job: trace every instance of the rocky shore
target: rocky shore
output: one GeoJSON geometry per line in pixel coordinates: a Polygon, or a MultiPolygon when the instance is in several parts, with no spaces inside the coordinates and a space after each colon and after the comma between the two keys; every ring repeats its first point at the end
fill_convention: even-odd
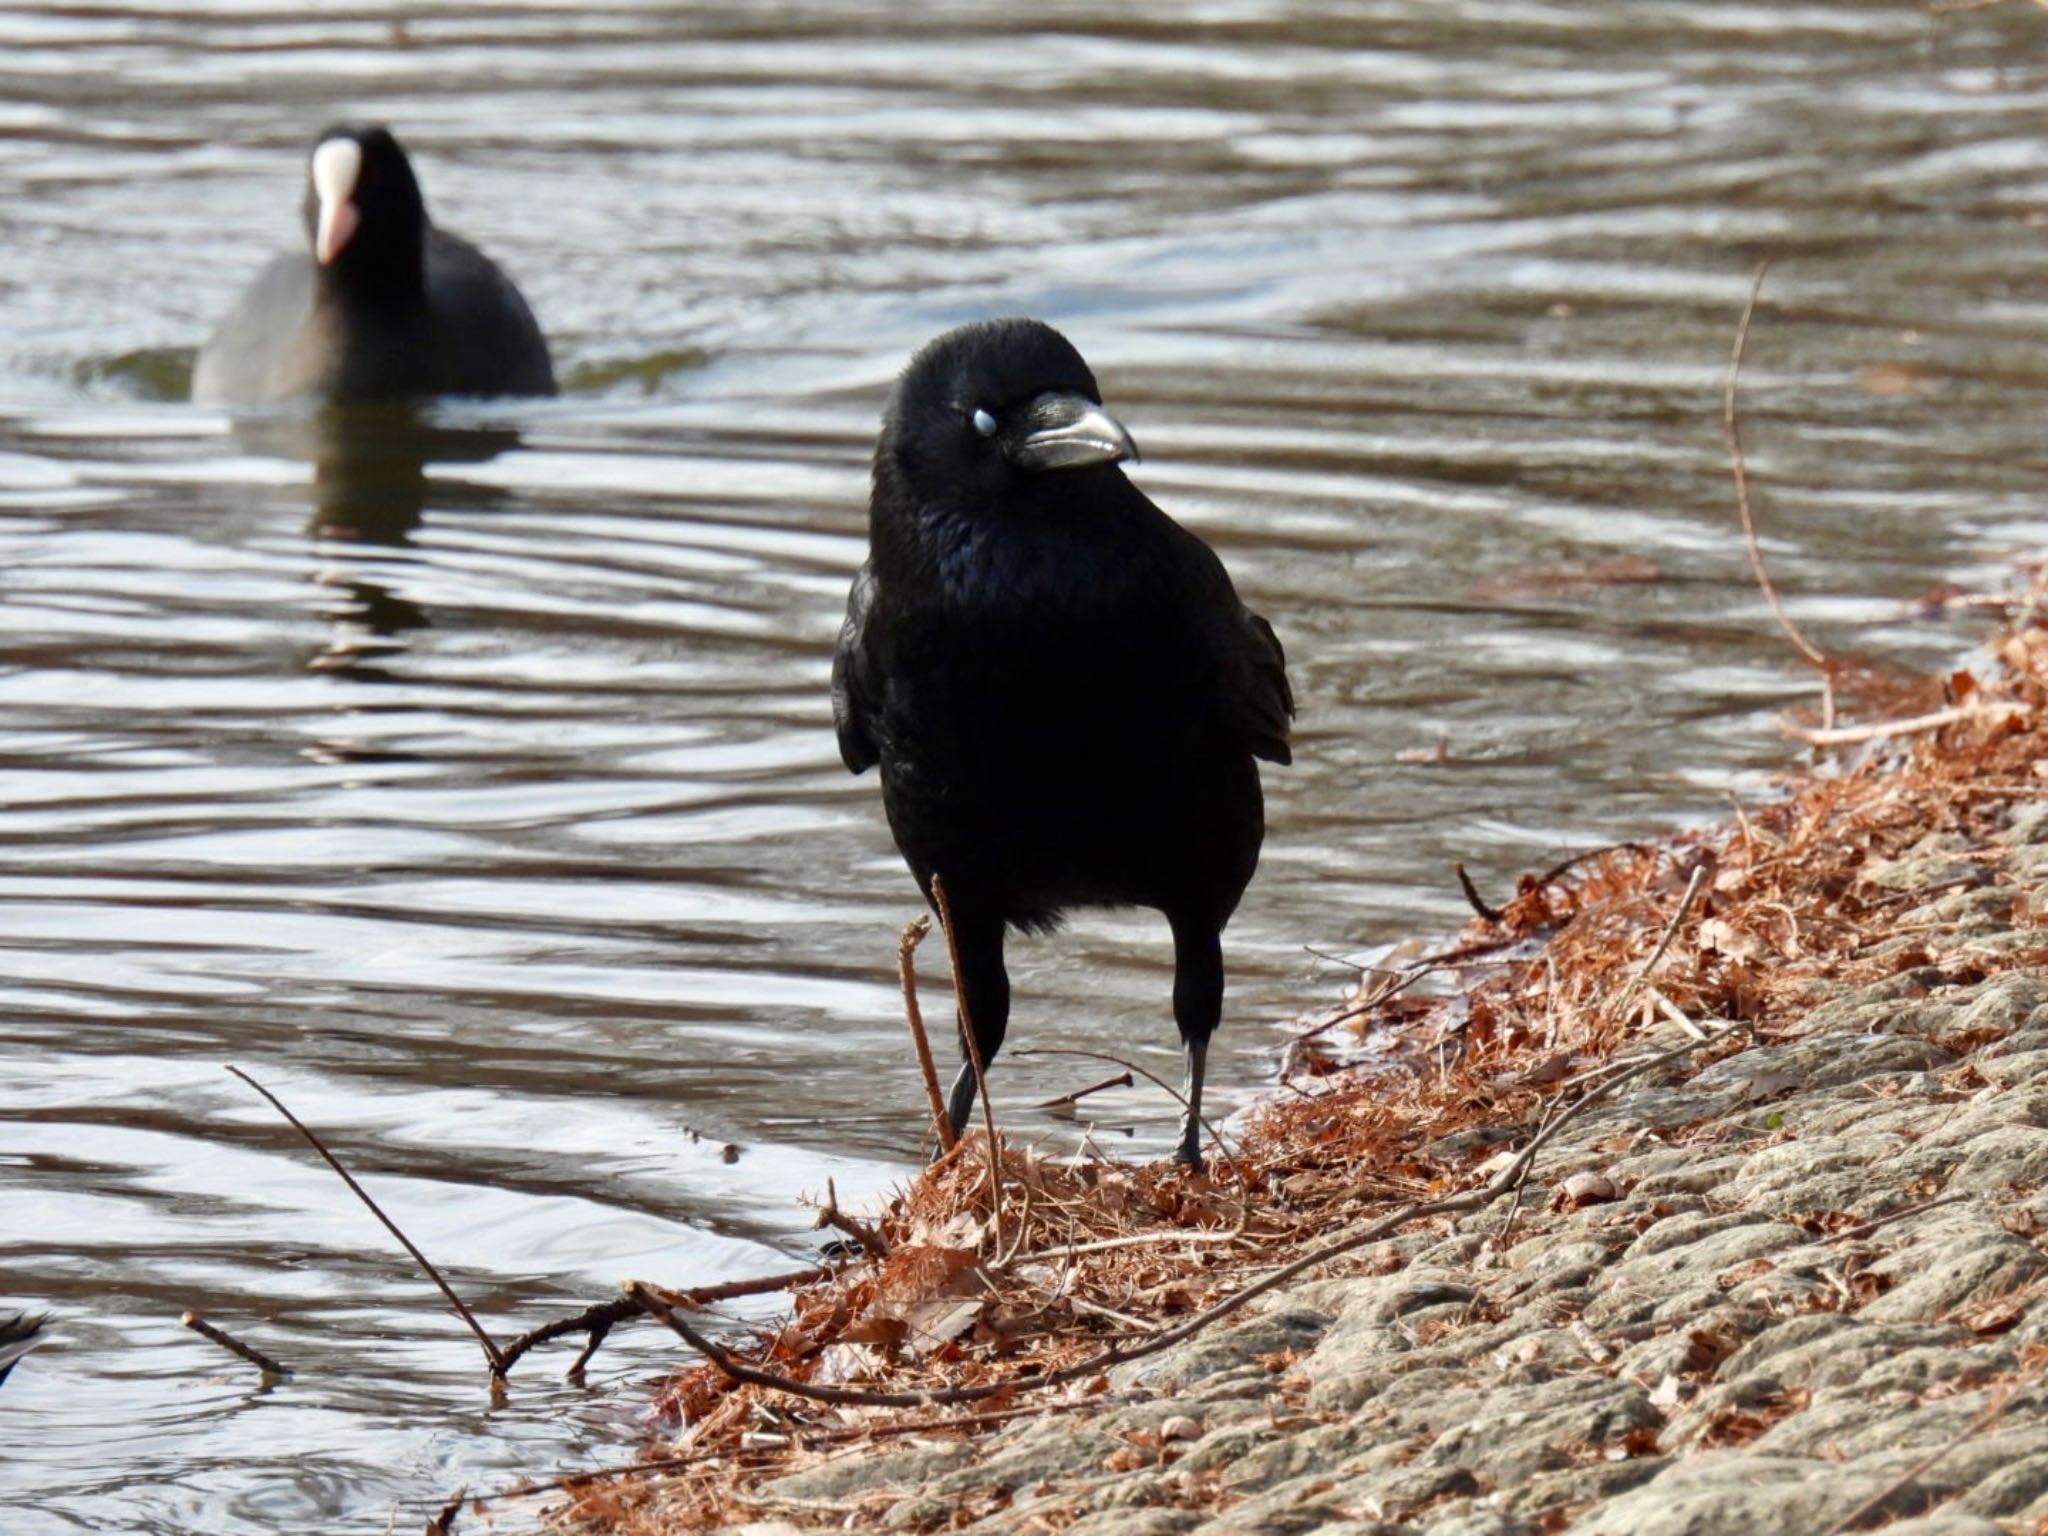
{"type": "Polygon", "coordinates": [[[2008,636],[1989,682],[1950,682],[1951,723],[1858,747],[1771,807],[1662,850],[1626,852],[1524,888],[1452,949],[1480,979],[1433,1003],[1373,978],[1343,1028],[1365,1030],[1348,1067],[1308,1079],[1254,1129],[1236,1162],[1194,1189],[1101,1169],[1075,1185],[1027,1159],[1003,1177],[1059,1203],[1114,1200],[1127,1239],[1028,1234],[990,1223],[970,1146],[880,1225],[890,1256],[798,1299],[793,1325],[751,1357],[830,1392],[939,1391],[920,1406],[820,1402],[701,1367],[676,1388],[677,1440],[637,1478],[578,1487],[549,1517],[563,1531],[862,1529],[1116,1536],[1320,1532],[1336,1536],[1674,1536],[1867,1530],[1970,1536],[2048,1531],[2048,808],[2040,630],[2008,636]],[[1389,1234],[1247,1303],[1171,1347],[1057,1384],[1036,1379],[1088,1353],[1176,1325],[1316,1246],[1377,1224],[1389,1234]],[[938,1286],[970,1320],[949,1333],[902,1300],[890,1266],[955,1252],[974,1283],[938,1286]],[[1456,1215],[1416,1209],[1499,1179],[1520,1147],[1570,1110],[1511,1192],[1456,1215]]]}

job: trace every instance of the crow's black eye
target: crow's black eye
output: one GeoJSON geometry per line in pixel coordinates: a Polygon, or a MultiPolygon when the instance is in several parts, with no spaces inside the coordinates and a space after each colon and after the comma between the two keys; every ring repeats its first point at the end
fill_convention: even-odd
{"type": "Polygon", "coordinates": [[[984,409],[976,409],[971,414],[970,421],[975,431],[983,437],[991,437],[997,432],[997,423],[994,417],[984,409]]]}

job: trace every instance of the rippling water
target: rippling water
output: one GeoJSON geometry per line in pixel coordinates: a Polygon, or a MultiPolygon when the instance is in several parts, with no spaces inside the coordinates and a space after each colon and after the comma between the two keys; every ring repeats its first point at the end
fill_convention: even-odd
{"type": "MultiPolygon", "coordinates": [[[[1828,644],[1903,663],[1952,654],[1969,631],[1907,616],[1904,601],[1939,581],[1996,585],[2005,551],[2041,540],[2048,19],[2022,5],[1942,17],[1902,4],[1216,3],[878,6],[221,4],[158,10],[48,6],[0,11],[0,1304],[51,1309],[56,1337],[0,1389],[0,1488],[10,1532],[414,1529],[445,1495],[625,1455],[660,1345],[622,1334],[579,1391],[537,1355],[493,1407],[471,1342],[370,1220],[222,1065],[250,1069],[320,1128],[502,1335],[601,1296],[628,1273],[693,1285],[781,1266],[810,1250],[803,1191],[882,1189],[917,1156],[917,1102],[891,965],[915,893],[888,844],[873,785],[839,769],[824,686],[846,583],[862,552],[865,462],[885,383],[917,342],[965,316],[1030,311],[1066,327],[1145,448],[1144,487],[1214,543],[1286,641],[1302,712],[1295,768],[1270,774],[1266,864],[1227,940],[1233,984],[1215,1091],[1242,1103],[1270,1076],[1273,1022],[1336,993],[1343,974],[1311,959],[1458,922],[1452,859],[1493,888],[1567,852],[1714,813],[1793,758],[1771,720],[1804,686],[1747,580],[1718,427],[1721,372],[1753,261],[1776,255],[1745,382],[1748,441],[1779,581],[1828,644]],[[501,257],[534,302],[570,387],[559,403],[440,413],[342,464],[321,421],[234,421],[175,401],[192,348],[268,252],[294,239],[300,156],[313,128],[338,115],[386,119],[408,140],[436,214],[501,257]],[[176,1325],[192,1306],[302,1368],[273,1389],[176,1325]]],[[[1163,926],[1140,914],[1013,946],[1018,1042],[1125,1048],[1172,1070],[1163,926]]],[[[1084,1079],[1071,1063],[1014,1060],[996,1078],[1011,1124],[1071,1139],[1028,1106],[1084,1079]]],[[[1141,1155],[1166,1147],[1172,1106],[1132,1093],[1101,1106],[1141,1155]]]]}

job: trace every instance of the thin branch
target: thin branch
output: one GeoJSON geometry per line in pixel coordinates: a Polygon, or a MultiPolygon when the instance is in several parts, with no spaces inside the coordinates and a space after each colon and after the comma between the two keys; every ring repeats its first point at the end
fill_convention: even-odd
{"type": "Polygon", "coordinates": [[[984,1119],[991,1186],[991,1219],[992,1233],[999,1249],[1002,1242],[1002,1179],[998,1138],[983,1060],[966,997],[956,931],[949,899],[942,878],[935,872],[931,880],[932,897],[939,914],[947,948],[963,1048],[974,1076],[984,1119]]]}
{"type": "Polygon", "coordinates": [[[1769,574],[1758,539],[1749,492],[1746,462],[1742,448],[1737,403],[1737,389],[1751,324],[1770,260],[1759,262],[1735,337],[1723,395],[1723,430],[1729,453],[1740,518],[1752,571],[1776,621],[1802,655],[1825,675],[1833,669],[1825,655],[1804,635],[1785,610],[1769,574]]]}
{"type": "Polygon", "coordinates": [[[946,1112],[918,998],[914,953],[929,932],[931,918],[921,914],[903,927],[898,946],[898,968],[906,1016],[941,1151],[950,1153],[956,1140],[946,1112]]]}
{"type": "Polygon", "coordinates": [[[1041,1109],[1053,1109],[1072,1106],[1085,1097],[1113,1088],[1134,1086],[1133,1074],[1128,1070],[1109,1076],[1089,1085],[1040,1102],[1035,1107],[1041,1109]]]}
{"type": "Polygon", "coordinates": [[[628,1280],[624,1291],[731,1379],[830,1404],[887,1407],[917,1407],[984,1400],[989,1397],[1036,1391],[1094,1377],[1110,1367],[1166,1351],[1308,1271],[1378,1241],[1411,1222],[1429,1217],[1478,1211],[1518,1186],[1540,1150],[1588,1107],[1632,1079],[1750,1028],[1738,1022],[1701,1043],[1690,1042],[1635,1062],[1594,1085],[1562,1112],[1547,1120],[1512,1163],[1487,1184],[1461,1194],[1404,1207],[1346,1237],[1323,1246],[1239,1289],[1180,1325],[1138,1342],[1117,1344],[1075,1364],[1003,1382],[909,1392],[886,1392],[809,1383],[744,1362],[684,1322],[648,1286],[628,1280]]]}
{"type": "Polygon", "coordinates": [[[398,1241],[433,1282],[477,1338],[485,1352],[494,1377],[503,1378],[506,1365],[504,1353],[435,1266],[370,1196],[313,1131],[297,1118],[274,1094],[237,1066],[227,1065],[226,1070],[256,1090],[298,1131],[358,1198],[398,1241]]]}
{"type": "Polygon", "coordinates": [[[1973,719],[1982,719],[2004,725],[2023,718],[2030,712],[2028,706],[2016,701],[1961,705],[1910,718],[1858,726],[1819,729],[1780,725],[1784,734],[1815,746],[1835,746],[1861,743],[1881,738],[1919,734],[1973,719]]]}
{"type": "Polygon", "coordinates": [[[1490,906],[1480,895],[1462,863],[1455,862],[1453,868],[1468,903],[1477,915],[1490,924],[1499,924],[1505,916],[1503,912],[1490,906]]]}
{"type": "Polygon", "coordinates": [[[1614,1006],[1618,1014],[1638,987],[1642,985],[1666,953],[1675,935],[1687,916],[1703,884],[1708,865],[1703,861],[1695,864],[1677,909],[1667,924],[1654,951],[1623,989],[1614,1006]]]}
{"type": "Polygon", "coordinates": [[[195,1312],[188,1310],[183,1313],[180,1321],[183,1326],[251,1363],[267,1374],[281,1378],[293,1375],[292,1369],[259,1350],[230,1335],[195,1312]]]}
{"type": "Polygon", "coordinates": [[[829,1226],[852,1238],[867,1256],[878,1261],[887,1257],[888,1245],[873,1229],[841,1211],[838,1205],[834,1181],[828,1178],[826,1201],[817,1214],[814,1224],[814,1230],[829,1226]]]}
{"type": "MultiPolygon", "coordinates": [[[[1034,1047],[1016,1049],[1011,1052],[1013,1057],[1041,1056],[1069,1056],[1099,1060],[1116,1065],[1142,1076],[1169,1094],[1186,1111],[1188,1104],[1185,1094],[1137,1063],[1111,1053],[1075,1048],[1034,1047]]],[[[1206,1116],[1201,1117],[1202,1127],[1225,1160],[1236,1166],[1236,1156],[1206,1116]]]]}
{"type": "Polygon", "coordinates": [[[572,1333],[587,1332],[590,1340],[569,1373],[573,1376],[601,1344],[612,1327],[637,1315],[639,1310],[616,1298],[594,1305],[573,1316],[551,1320],[521,1335],[505,1346],[503,1370],[508,1371],[526,1353],[538,1345],[572,1333]]]}

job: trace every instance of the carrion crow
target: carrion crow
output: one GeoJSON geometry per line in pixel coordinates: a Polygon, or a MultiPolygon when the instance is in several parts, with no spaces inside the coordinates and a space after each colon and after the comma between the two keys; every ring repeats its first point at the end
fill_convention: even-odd
{"type": "MultiPolygon", "coordinates": [[[[1091,370],[1063,335],[1036,320],[1010,319],[966,325],[937,337],[913,357],[887,405],[873,466],[869,558],[854,580],[832,674],[840,754],[855,774],[879,764],[885,810],[896,843],[928,900],[938,876],[951,912],[961,1002],[984,1064],[993,1059],[1006,1033],[1011,998],[1004,960],[1005,928],[1049,932],[1067,908],[1144,906],[1164,913],[1175,943],[1174,1015],[1185,1048],[1187,1109],[1176,1159],[1201,1166],[1200,1104],[1207,1046],[1221,1014],[1224,980],[1220,935],[1254,872],[1265,828],[1258,759],[1287,764],[1293,701],[1280,644],[1268,623],[1241,603],[1218,556],[1137,490],[1118,465],[1138,455],[1129,433],[1105,410],[1091,370]]],[[[973,1069],[963,1064],[947,1106],[956,1133],[974,1101],[973,1069]]]]}

